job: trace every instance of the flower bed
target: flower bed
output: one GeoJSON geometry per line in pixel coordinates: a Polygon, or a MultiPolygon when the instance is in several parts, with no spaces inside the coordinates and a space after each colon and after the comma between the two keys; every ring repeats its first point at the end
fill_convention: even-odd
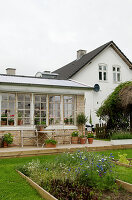
{"type": "Polygon", "coordinates": [[[97,191],[111,191],[118,188],[117,187],[115,182],[116,178],[115,167],[113,163],[113,155],[111,154],[108,156],[100,155],[95,153],[81,152],[79,151],[73,154],[67,153],[58,156],[58,158],[54,162],[50,162],[45,164],[41,164],[39,160],[31,162],[19,168],[20,171],[31,178],[34,181],[54,196],[59,200],[66,199],[81,200],[90,199],[97,200],[100,192],[97,191]]]}

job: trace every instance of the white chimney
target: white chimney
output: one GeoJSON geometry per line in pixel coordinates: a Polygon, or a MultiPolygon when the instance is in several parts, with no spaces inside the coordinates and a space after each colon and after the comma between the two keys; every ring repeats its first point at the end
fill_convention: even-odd
{"type": "Polygon", "coordinates": [[[85,50],[78,50],[77,53],[77,60],[81,58],[82,56],[86,54],[87,51],[85,50]]]}
{"type": "Polygon", "coordinates": [[[14,68],[7,68],[6,70],[6,74],[9,75],[15,75],[16,71],[16,69],[14,68]]]}

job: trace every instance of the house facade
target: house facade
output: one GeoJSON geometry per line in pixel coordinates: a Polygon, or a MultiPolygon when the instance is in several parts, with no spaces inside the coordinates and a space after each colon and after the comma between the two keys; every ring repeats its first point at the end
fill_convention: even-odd
{"type": "Polygon", "coordinates": [[[83,83],[88,85],[92,87],[97,86],[99,90],[95,91],[94,90],[88,91],[85,92],[85,113],[88,117],[89,119],[91,112],[92,122],[94,124],[99,123],[99,119],[96,115],[96,111],[102,104],[109,94],[111,94],[115,88],[116,87],[121,83],[127,81],[132,81],[132,64],[129,60],[121,51],[116,45],[113,41],[111,41],[94,50],[88,53],[87,54],[85,50],[79,50],[77,53],[77,59],[74,61],[63,67],[53,72],[58,74],[58,79],[73,80],[79,83],[83,83]]]}
{"type": "MultiPolygon", "coordinates": [[[[76,117],[80,112],[84,112],[85,108],[84,99],[85,91],[94,89],[85,85],[77,83],[73,81],[65,80],[60,80],[46,79],[31,77],[21,76],[17,76],[13,73],[4,75],[0,75],[0,114],[1,118],[0,123],[0,137],[7,133],[11,133],[14,137],[13,145],[21,145],[21,134],[22,130],[28,137],[29,132],[31,135],[35,129],[37,124],[46,124],[46,130],[55,130],[60,132],[65,131],[65,133],[71,134],[73,131],[78,129],[76,122],[76,117]]],[[[25,141],[25,145],[31,145],[33,142],[28,139],[25,141]]]]}

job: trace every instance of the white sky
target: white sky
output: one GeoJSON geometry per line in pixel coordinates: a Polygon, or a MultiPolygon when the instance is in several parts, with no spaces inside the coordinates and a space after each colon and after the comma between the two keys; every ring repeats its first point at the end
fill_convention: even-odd
{"type": "Polygon", "coordinates": [[[5,73],[5,69],[8,67],[16,68],[16,74],[33,75],[38,71],[50,70],[52,71],[76,59],[76,51],[79,49],[86,49],[88,52],[100,46],[109,41],[113,40],[129,59],[132,61],[132,0],[0,0],[0,73],[5,73]]]}

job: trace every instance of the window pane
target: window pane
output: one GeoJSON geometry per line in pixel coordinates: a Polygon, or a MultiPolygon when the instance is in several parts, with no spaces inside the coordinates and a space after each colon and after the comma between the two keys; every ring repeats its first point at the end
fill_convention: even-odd
{"type": "Polygon", "coordinates": [[[113,73],[113,81],[116,81],[116,73],[113,73]]]}
{"type": "Polygon", "coordinates": [[[25,95],[25,101],[29,101],[30,103],[30,95],[25,95]]]}
{"type": "Polygon", "coordinates": [[[40,101],[40,96],[39,95],[35,95],[35,102],[38,101],[40,101]]]}
{"type": "Polygon", "coordinates": [[[120,68],[118,66],[117,69],[118,73],[120,70],[120,68]]]}
{"type": "Polygon", "coordinates": [[[26,110],[25,113],[25,117],[30,117],[30,111],[26,110]]]}
{"type": "Polygon", "coordinates": [[[41,110],[46,110],[46,103],[41,103],[41,110]]]}
{"type": "Polygon", "coordinates": [[[102,66],[99,66],[99,70],[102,70],[102,66]]]}
{"type": "Polygon", "coordinates": [[[22,102],[18,102],[18,109],[24,109],[24,103],[22,102]]]}
{"type": "Polygon", "coordinates": [[[42,95],[44,96],[41,96],[41,102],[46,102],[46,95],[42,95]]]}
{"type": "Polygon", "coordinates": [[[46,117],[46,111],[42,111],[41,113],[41,117],[46,117]]]}
{"type": "Polygon", "coordinates": [[[24,101],[24,95],[20,94],[18,94],[18,101],[24,101]]]}
{"type": "Polygon", "coordinates": [[[2,101],[7,101],[8,99],[8,94],[2,94],[2,101]]]}
{"type": "Polygon", "coordinates": [[[35,103],[35,106],[34,104],[35,109],[41,110],[40,109],[40,103],[35,103]]]}
{"type": "Polygon", "coordinates": [[[49,102],[53,102],[54,100],[54,96],[50,96],[49,98],[49,102]]]}
{"type": "Polygon", "coordinates": [[[9,101],[15,101],[15,94],[9,94],[9,101]]]}
{"type": "Polygon", "coordinates": [[[99,80],[102,80],[102,72],[99,72],[99,80]]]}
{"type": "Polygon", "coordinates": [[[30,103],[26,102],[25,103],[25,109],[30,109],[30,103]]]}
{"type": "Polygon", "coordinates": [[[113,67],[113,71],[115,71],[115,67],[113,67]]]}
{"type": "Polygon", "coordinates": [[[103,66],[103,70],[106,71],[106,66],[103,66]]]}
{"type": "Polygon", "coordinates": [[[106,72],[104,72],[104,80],[106,80],[106,72]]]}
{"type": "Polygon", "coordinates": [[[56,96],[54,97],[56,102],[60,102],[60,96],[56,96]]]}
{"type": "Polygon", "coordinates": [[[117,81],[120,81],[120,73],[117,73],[117,81]]]}

